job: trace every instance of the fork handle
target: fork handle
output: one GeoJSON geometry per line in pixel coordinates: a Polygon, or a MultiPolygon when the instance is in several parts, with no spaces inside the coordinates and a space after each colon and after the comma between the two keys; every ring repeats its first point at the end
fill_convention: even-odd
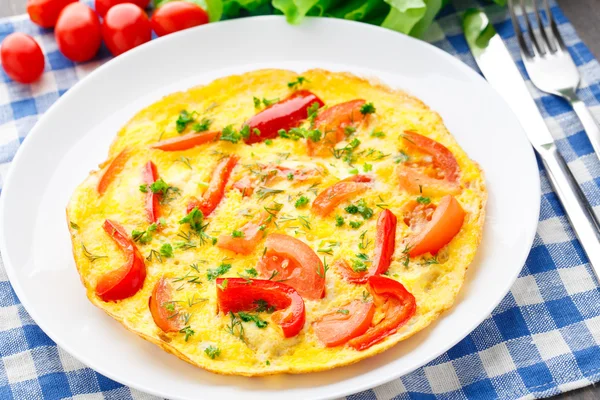
{"type": "Polygon", "coordinates": [[[600,126],[585,104],[577,95],[573,93],[568,98],[568,99],[581,122],[597,156],[600,160],[600,126]]]}
{"type": "Polygon", "coordinates": [[[578,239],[588,257],[591,266],[600,281],[600,225],[591,207],[566,163],[564,159],[557,150],[556,145],[552,143],[537,149],[547,170],[551,183],[555,190],[578,239]]]}

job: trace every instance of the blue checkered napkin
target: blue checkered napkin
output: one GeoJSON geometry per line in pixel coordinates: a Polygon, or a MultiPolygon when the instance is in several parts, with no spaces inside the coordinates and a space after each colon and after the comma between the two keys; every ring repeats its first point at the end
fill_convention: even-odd
{"type": "MultiPolygon", "coordinates": [[[[600,381],[600,293],[585,256],[566,220],[564,212],[541,169],[542,190],[540,222],[534,244],[525,266],[511,291],[489,317],[459,344],[424,367],[388,384],[348,397],[352,399],[426,398],[516,399],[545,397],[600,381]]],[[[27,314],[12,289],[0,262],[0,399],[57,399],[64,398],[91,399],[155,399],[150,396],[116,383],[87,368],[55,345],[27,314]]],[[[0,186],[18,147],[38,118],[66,90],[109,57],[105,50],[92,62],[76,65],[67,60],[58,52],[51,32],[39,29],[24,18],[0,19],[0,40],[13,31],[28,32],[40,42],[46,55],[47,66],[42,81],[30,86],[13,83],[0,70],[0,186]]],[[[541,94],[531,86],[532,92],[564,155],[593,205],[600,205],[600,165],[574,113],[562,100],[541,94]]],[[[553,10],[570,51],[583,77],[580,95],[600,119],[600,67],[555,4],[553,10]]],[[[438,19],[427,40],[476,68],[462,35],[455,9],[448,9],[438,19]]],[[[525,76],[511,24],[500,8],[490,7],[487,10],[525,76]]]]}

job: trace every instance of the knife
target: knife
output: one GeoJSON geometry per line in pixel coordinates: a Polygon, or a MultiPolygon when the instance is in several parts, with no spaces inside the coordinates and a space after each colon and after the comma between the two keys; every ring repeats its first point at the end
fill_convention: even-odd
{"type": "Polygon", "coordinates": [[[491,85],[506,101],[518,118],[536,152],[539,154],[548,173],[549,179],[563,206],[576,235],[588,257],[590,264],[596,275],[600,280],[600,225],[591,207],[563,158],[558,151],[552,136],[508,50],[483,11],[471,8],[463,15],[463,30],[470,49],[483,75],[491,85]]]}

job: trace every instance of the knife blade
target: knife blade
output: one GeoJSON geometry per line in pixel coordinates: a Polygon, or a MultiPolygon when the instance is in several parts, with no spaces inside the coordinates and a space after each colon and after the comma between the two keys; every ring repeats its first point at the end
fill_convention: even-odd
{"type": "Polygon", "coordinates": [[[466,12],[463,18],[463,31],[469,47],[483,75],[495,90],[501,95],[518,118],[533,147],[539,155],[545,166],[551,183],[555,190],[578,239],[587,255],[596,277],[600,279],[600,225],[593,210],[563,158],[558,151],[552,136],[519,71],[504,43],[483,11],[472,9],[466,12]]]}

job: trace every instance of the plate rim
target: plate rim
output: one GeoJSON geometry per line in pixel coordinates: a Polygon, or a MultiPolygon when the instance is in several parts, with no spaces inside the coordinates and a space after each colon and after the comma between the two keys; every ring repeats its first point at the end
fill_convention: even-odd
{"type": "MultiPolygon", "coordinates": [[[[73,97],[90,81],[107,69],[119,64],[127,63],[129,59],[145,51],[150,53],[158,41],[175,41],[178,37],[202,30],[219,29],[225,25],[233,25],[250,20],[257,21],[282,20],[286,17],[275,15],[264,15],[221,21],[180,31],[151,41],[129,51],[102,64],[76,83],[41,115],[19,147],[12,161],[4,183],[3,192],[13,186],[15,171],[34,140],[29,138],[41,135],[45,120],[59,107],[73,97]]],[[[34,321],[55,344],[89,368],[119,383],[152,395],[177,399],[172,394],[148,389],[129,380],[115,375],[110,371],[96,366],[85,357],[72,350],[70,345],[48,333],[44,323],[39,323],[37,312],[33,311],[16,274],[6,243],[6,229],[5,220],[7,195],[4,193],[0,197],[0,251],[11,286],[25,309],[34,321]]],[[[462,329],[460,336],[447,347],[440,347],[422,362],[406,371],[387,375],[358,384],[349,389],[339,391],[315,398],[324,399],[337,398],[373,388],[395,380],[420,368],[447,351],[467,336],[486,319],[508,293],[522,270],[516,269],[501,291],[503,295],[491,302],[486,312],[475,318],[472,326],[462,329]]],[[[325,17],[307,17],[312,23],[327,24],[360,25],[364,29],[402,35],[405,40],[416,42],[427,48],[481,82],[488,86],[504,104],[518,123],[518,118],[503,98],[483,77],[461,60],[428,42],[381,27],[355,21],[325,17]]],[[[520,264],[524,265],[535,239],[541,206],[541,183],[539,173],[537,173],[533,190],[537,196],[536,207],[531,214],[531,231],[527,240],[528,250],[522,254],[520,264]]],[[[533,148],[529,145],[528,162],[532,167],[537,165],[533,148]]],[[[521,126],[521,133],[524,137],[525,133],[521,126]]]]}

